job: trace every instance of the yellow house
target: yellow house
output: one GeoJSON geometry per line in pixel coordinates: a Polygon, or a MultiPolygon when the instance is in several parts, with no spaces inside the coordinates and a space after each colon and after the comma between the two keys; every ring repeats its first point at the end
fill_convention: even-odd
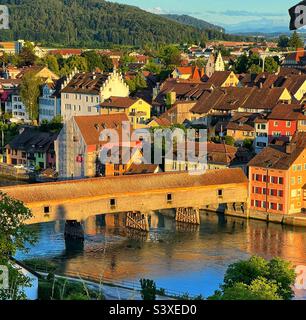
{"type": "Polygon", "coordinates": [[[305,100],[306,88],[306,75],[296,75],[292,76],[287,78],[289,79],[286,79],[283,85],[283,87],[287,88],[288,90],[296,100],[301,101],[302,101],[304,97],[304,101],[305,100]]]}
{"type": "Polygon", "coordinates": [[[17,78],[21,78],[27,73],[32,71],[35,76],[36,77],[41,79],[45,82],[43,83],[51,83],[55,80],[58,80],[59,78],[58,76],[46,67],[40,66],[32,66],[30,67],[26,67],[20,70],[20,73],[15,77],[17,78]]]}
{"type": "Polygon", "coordinates": [[[238,78],[233,71],[215,71],[212,76],[211,76],[207,82],[208,83],[213,85],[216,87],[237,87],[239,82],[239,80],[238,78]]]}
{"type": "Polygon", "coordinates": [[[100,114],[102,115],[120,113],[126,113],[134,129],[142,128],[151,117],[151,105],[147,103],[147,102],[140,98],[135,98],[135,99],[127,97],[111,97],[100,104],[100,114]]]}

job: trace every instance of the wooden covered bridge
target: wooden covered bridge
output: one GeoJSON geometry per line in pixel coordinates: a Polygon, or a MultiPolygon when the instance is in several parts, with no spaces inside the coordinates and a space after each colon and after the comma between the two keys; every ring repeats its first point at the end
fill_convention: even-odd
{"type": "Polygon", "coordinates": [[[1,188],[1,191],[16,199],[20,200],[33,211],[33,218],[29,220],[28,224],[42,223],[59,220],[71,220],[84,221],[90,216],[105,214],[127,212],[127,226],[136,229],[148,230],[147,216],[148,212],[166,209],[176,209],[176,217],[178,221],[189,223],[199,224],[199,210],[208,206],[229,203],[238,203],[247,210],[248,192],[248,179],[240,168],[210,171],[201,175],[191,175],[187,173],[168,173],[128,176],[75,180],[51,183],[22,185],[1,188]]]}

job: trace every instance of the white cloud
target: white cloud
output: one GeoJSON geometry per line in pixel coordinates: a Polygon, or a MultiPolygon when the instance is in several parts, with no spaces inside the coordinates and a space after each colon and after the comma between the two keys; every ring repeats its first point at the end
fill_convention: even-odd
{"type": "Polygon", "coordinates": [[[163,9],[160,7],[157,7],[153,8],[149,8],[145,9],[146,11],[156,14],[165,14],[169,13],[167,12],[163,9]]]}

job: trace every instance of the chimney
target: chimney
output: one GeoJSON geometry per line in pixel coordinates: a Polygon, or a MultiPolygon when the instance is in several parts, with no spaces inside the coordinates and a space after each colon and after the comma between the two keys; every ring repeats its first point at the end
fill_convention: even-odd
{"type": "Polygon", "coordinates": [[[290,155],[291,154],[293,153],[296,148],[296,143],[288,143],[286,146],[286,153],[290,155]]]}

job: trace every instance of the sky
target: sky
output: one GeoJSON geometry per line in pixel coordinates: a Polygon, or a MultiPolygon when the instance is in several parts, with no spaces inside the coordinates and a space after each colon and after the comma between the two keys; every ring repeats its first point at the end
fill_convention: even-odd
{"type": "Polygon", "coordinates": [[[134,5],[151,12],[156,13],[162,13],[185,14],[189,15],[217,24],[224,26],[229,25],[239,25],[243,26],[244,23],[271,26],[288,26],[289,20],[288,9],[301,1],[299,0],[220,0],[187,0],[189,1],[181,0],[112,0],[112,2],[116,2],[124,4],[134,5]]]}

